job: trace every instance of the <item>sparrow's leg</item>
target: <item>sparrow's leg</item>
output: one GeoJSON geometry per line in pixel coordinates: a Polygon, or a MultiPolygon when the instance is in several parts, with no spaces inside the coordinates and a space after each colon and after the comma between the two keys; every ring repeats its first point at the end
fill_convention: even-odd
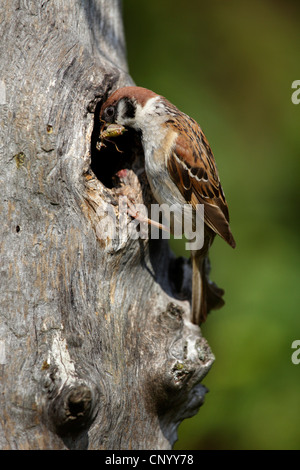
{"type": "Polygon", "coordinates": [[[170,233],[170,230],[165,226],[164,225],[150,219],[142,214],[137,210],[136,209],[134,204],[130,202],[127,198],[127,206],[128,204],[127,212],[128,214],[140,222],[144,222],[154,226],[169,233],[170,233]]]}
{"type": "Polygon", "coordinates": [[[140,212],[137,209],[134,202],[137,198],[136,195],[132,189],[131,181],[129,177],[131,173],[126,169],[122,169],[117,172],[116,176],[120,185],[121,182],[121,187],[117,188],[116,192],[119,196],[126,197],[126,212],[132,217],[140,222],[143,222],[156,227],[169,233],[170,233],[170,229],[156,221],[150,219],[140,212]]]}

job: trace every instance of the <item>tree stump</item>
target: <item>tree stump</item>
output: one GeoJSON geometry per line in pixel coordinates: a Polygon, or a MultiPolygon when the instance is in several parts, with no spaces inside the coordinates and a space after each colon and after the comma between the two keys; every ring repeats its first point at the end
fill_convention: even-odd
{"type": "Polygon", "coordinates": [[[65,1],[1,0],[0,95],[1,122],[0,175],[1,187],[0,218],[1,222],[0,361],[1,386],[0,403],[0,449],[170,449],[177,438],[177,427],[183,419],[196,413],[203,401],[206,390],[201,381],[212,365],[213,355],[199,328],[190,321],[191,269],[187,260],[174,257],[166,240],[133,239],[129,234],[112,239],[104,232],[103,211],[109,206],[118,219],[118,197],[129,189],[138,201],[151,203],[151,196],[143,168],[143,155],[138,136],[130,133],[122,141],[122,153],[111,143],[97,151],[96,144],[100,130],[99,109],[104,99],[116,88],[133,83],[127,69],[120,1],[114,0],[65,1]]]}

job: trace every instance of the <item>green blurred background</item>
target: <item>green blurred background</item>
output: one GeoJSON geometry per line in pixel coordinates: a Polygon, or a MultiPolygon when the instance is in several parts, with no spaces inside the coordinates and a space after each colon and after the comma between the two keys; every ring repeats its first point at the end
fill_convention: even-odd
{"type": "MultiPolygon", "coordinates": [[[[181,423],[176,449],[300,449],[300,366],[291,362],[291,343],[300,337],[299,307],[300,303],[299,200],[300,152],[300,106],[292,103],[292,81],[300,80],[299,35],[300,1],[254,0],[250,1],[224,0],[199,1],[157,0],[146,1],[124,0],[123,7],[130,73],[137,84],[151,89],[164,96],[200,123],[212,147],[230,209],[232,230],[238,244],[234,251],[218,237],[211,250],[212,279],[226,290],[226,307],[210,315],[202,330],[216,357],[215,364],[203,383],[210,389],[205,404],[196,416],[181,423]]],[[[176,252],[184,254],[182,246],[175,246],[176,252]]]]}

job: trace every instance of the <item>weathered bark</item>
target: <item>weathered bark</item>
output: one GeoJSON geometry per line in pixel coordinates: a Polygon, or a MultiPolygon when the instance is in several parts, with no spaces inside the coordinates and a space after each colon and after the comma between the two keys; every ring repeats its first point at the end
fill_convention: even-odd
{"type": "Polygon", "coordinates": [[[129,236],[113,240],[103,237],[101,211],[107,203],[118,214],[117,196],[128,188],[140,202],[150,196],[143,171],[143,156],[136,136],[129,134],[124,141],[125,151],[121,155],[112,144],[97,152],[95,145],[99,130],[97,119],[100,103],[113,89],[132,83],[127,68],[119,0],[56,0],[2,0],[0,8],[1,34],[0,76],[1,146],[0,182],[1,262],[0,371],[1,375],[0,414],[0,449],[168,449],[174,444],[178,423],[197,412],[204,398],[206,388],[199,383],[213,363],[213,356],[198,327],[190,323],[190,266],[185,260],[175,259],[165,241],[132,240],[129,236]],[[121,168],[129,169],[122,188],[115,186],[113,176],[121,168]]]}

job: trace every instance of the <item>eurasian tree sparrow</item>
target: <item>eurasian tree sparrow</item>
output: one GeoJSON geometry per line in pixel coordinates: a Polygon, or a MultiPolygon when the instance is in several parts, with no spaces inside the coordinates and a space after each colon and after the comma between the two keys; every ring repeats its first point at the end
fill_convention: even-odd
{"type": "Polygon", "coordinates": [[[229,226],[229,217],[228,208],[219,178],[214,158],[206,137],[197,122],[179,110],[163,97],[149,90],[139,87],[125,87],[119,89],[112,94],[103,105],[100,112],[100,119],[106,123],[129,127],[141,132],[141,136],[145,157],[145,170],[154,197],[159,204],[178,205],[178,217],[182,217],[182,208],[184,204],[190,204],[195,212],[197,204],[204,204],[204,246],[199,250],[191,252],[193,274],[192,289],[192,320],[196,325],[205,321],[207,314],[207,291],[208,287],[205,271],[205,258],[216,234],[223,238],[230,246],[235,247],[235,242],[229,226]]]}

